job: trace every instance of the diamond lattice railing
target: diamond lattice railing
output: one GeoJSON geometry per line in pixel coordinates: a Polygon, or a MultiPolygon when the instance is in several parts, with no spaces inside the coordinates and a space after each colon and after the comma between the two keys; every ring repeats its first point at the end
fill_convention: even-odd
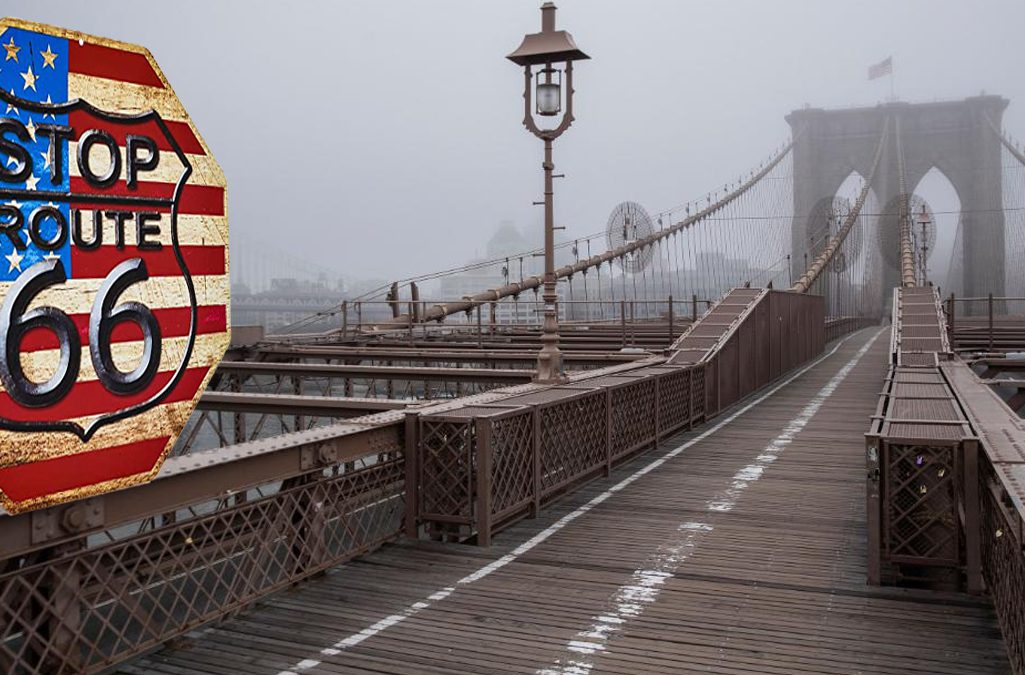
{"type": "Polygon", "coordinates": [[[1015,672],[1025,672],[1025,555],[1020,537],[1021,520],[1016,511],[1002,508],[998,494],[1003,492],[996,479],[987,472],[982,472],[980,490],[982,510],[981,537],[982,567],[985,580],[996,611],[1005,645],[1015,672]]]}
{"type": "Polygon", "coordinates": [[[654,440],[655,436],[656,404],[656,378],[650,377],[635,383],[619,386],[611,390],[610,397],[612,412],[612,456],[617,458],[629,453],[654,440]]]}
{"type": "Polygon", "coordinates": [[[606,393],[601,389],[563,402],[539,408],[540,422],[540,460],[542,493],[547,496],[551,492],[606,464],[607,459],[606,418],[606,393]]]}
{"type": "Polygon", "coordinates": [[[508,510],[530,502],[533,497],[534,417],[530,408],[492,421],[491,441],[492,445],[492,471],[491,510],[493,514],[501,514],[508,510]]]}
{"type": "Polygon", "coordinates": [[[659,381],[659,433],[663,434],[672,431],[689,424],[691,397],[691,377],[692,369],[686,368],[680,368],[675,371],[664,375],[659,381]]]}
{"type": "Polygon", "coordinates": [[[142,528],[134,536],[111,536],[99,546],[51,551],[47,559],[25,560],[19,568],[3,570],[0,580],[0,671],[14,673],[76,672],[101,669],[240,608],[269,593],[370,550],[399,534],[404,512],[404,464],[397,449],[290,479],[261,498],[220,500],[188,517],[184,508],[158,528],[142,528]]]}
{"type": "Polygon", "coordinates": [[[460,517],[469,522],[472,512],[472,475],[471,466],[473,447],[473,420],[464,418],[439,420],[422,417],[420,431],[420,481],[421,515],[425,517],[435,516],[460,517]]]}
{"type": "Polygon", "coordinates": [[[906,558],[939,563],[957,562],[959,546],[959,527],[957,515],[957,498],[954,483],[957,468],[955,448],[951,446],[892,445],[888,445],[888,464],[887,469],[889,497],[887,501],[888,545],[891,559],[906,558]]]}

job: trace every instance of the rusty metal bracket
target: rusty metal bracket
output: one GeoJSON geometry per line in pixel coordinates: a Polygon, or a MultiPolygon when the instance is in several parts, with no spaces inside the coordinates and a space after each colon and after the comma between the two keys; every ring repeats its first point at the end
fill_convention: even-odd
{"type": "Polygon", "coordinates": [[[314,447],[303,447],[300,454],[300,470],[304,471],[317,469],[337,463],[338,459],[338,447],[332,443],[324,443],[314,447]]]}
{"type": "Polygon", "coordinates": [[[103,527],[105,523],[105,512],[103,498],[97,497],[78,501],[66,506],[61,506],[31,512],[31,541],[34,545],[41,544],[83,532],[103,527]]]}

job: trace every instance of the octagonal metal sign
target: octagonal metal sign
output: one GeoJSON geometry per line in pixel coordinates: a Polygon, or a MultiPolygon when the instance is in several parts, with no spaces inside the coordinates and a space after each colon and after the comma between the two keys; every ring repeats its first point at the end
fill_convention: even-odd
{"type": "Polygon", "coordinates": [[[185,425],[229,342],[228,232],[224,176],[152,56],[144,48],[14,19],[0,19],[0,499],[10,513],[98,494],[153,478],[185,425]]]}

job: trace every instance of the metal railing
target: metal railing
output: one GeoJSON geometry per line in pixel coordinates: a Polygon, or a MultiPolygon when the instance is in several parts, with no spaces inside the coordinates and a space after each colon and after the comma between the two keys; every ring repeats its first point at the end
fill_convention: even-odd
{"type": "Polygon", "coordinates": [[[296,450],[295,464],[288,453],[271,453],[235,463],[233,473],[210,471],[190,475],[191,482],[168,478],[124,492],[0,520],[0,561],[0,671],[11,674],[98,671],[319,572],[375,548],[400,534],[404,509],[404,460],[397,433],[369,452],[367,443],[349,453],[317,442],[296,450]]]}
{"type": "Polygon", "coordinates": [[[424,524],[432,535],[461,539],[475,535],[480,545],[489,545],[494,531],[520,515],[536,514],[543,505],[585,481],[608,474],[614,466],[673,432],[691,426],[705,417],[704,365],[648,367],[502,399],[493,403],[464,407],[435,414],[409,415],[406,441],[414,444],[418,493],[411,503],[409,534],[415,537],[417,525],[424,524]]]}
{"type": "MultiPolygon", "coordinates": [[[[371,333],[406,331],[421,336],[461,330],[470,333],[492,334],[497,332],[540,328],[543,322],[543,304],[539,294],[531,294],[523,298],[507,297],[496,301],[476,303],[464,310],[454,313],[443,313],[437,318],[427,319],[429,307],[445,308],[460,301],[421,300],[415,301],[365,300],[343,301],[337,310],[340,326],[326,335],[322,333],[290,333],[286,331],[268,336],[268,340],[284,341],[314,337],[336,339],[371,333]]],[[[559,300],[560,326],[618,325],[624,322],[659,321],[680,327],[697,318],[713,304],[714,300],[701,298],[695,295],[688,299],[679,299],[670,295],[664,298],[559,300]]]]}
{"type": "Polygon", "coordinates": [[[950,340],[958,352],[995,352],[1018,351],[1025,349],[1025,297],[1007,297],[990,295],[982,297],[961,297],[951,294],[944,302],[950,340]]]}
{"type": "Polygon", "coordinates": [[[978,541],[979,510],[974,488],[978,483],[978,443],[939,365],[952,359],[941,304],[936,291],[930,287],[902,287],[894,290],[890,369],[866,441],[868,552],[868,583],[922,583],[958,587],[963,572],[970,592],[982,591],[978,541]]]}

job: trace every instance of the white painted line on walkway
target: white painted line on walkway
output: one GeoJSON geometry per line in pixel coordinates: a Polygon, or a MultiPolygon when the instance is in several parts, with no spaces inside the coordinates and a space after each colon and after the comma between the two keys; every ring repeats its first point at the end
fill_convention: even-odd
{"type": "MultiPolygon", "coordinates": [[[[583,657],[603,653],[612,634],[621,630],[629,619],[640,615],[646,606],[656,601],[666,581],[671,578],[691,555],[704,535],[714,530],[712,524],[690,521],[680,525],[674,538],[662,543],[648,560],[645,568],[636,570],[625,585],[621,586],[609,599],[606,612],[592,618],[592,624],[568,641],[566,648],[573,656],[557,659],[553,666],[539,669],[537,675],[588,675],[594,667],[594,661],[583,657]]],[[[705,510],[711,514],[731,511],[744,491],[761,477],[765,471],[793,441],[847,377],[880,335],[881,331],[875,334],[815,395],[749,465],[738,470],[727,487],[705,503],[705,510]]]]}
{"type": "MultiPolygon", "coordinates": [[[[834,354],[852,336],[848,336],[834,345],[832,349],[786,378],[692,439],[672,449],[646,465],[540,532],[507,554],[484,566],[457,581],[454,586],[446,587],[392,615],[386,617],[359,632],[352,634],[321,650],[318,656],[325,657],[334,656],[417,614],[451,595],[460,587],[476,582],[519,558],[577,519],[642,477],[723,428],[773,395],[834,354]]],[[[279,675],[296,675],[321,665],[324,660],[306,659],[295,664],[291,670],[280,671],[279,675]]],[[[858,353],[863,354],[879,335],[881,330],[858,353]]]]}

